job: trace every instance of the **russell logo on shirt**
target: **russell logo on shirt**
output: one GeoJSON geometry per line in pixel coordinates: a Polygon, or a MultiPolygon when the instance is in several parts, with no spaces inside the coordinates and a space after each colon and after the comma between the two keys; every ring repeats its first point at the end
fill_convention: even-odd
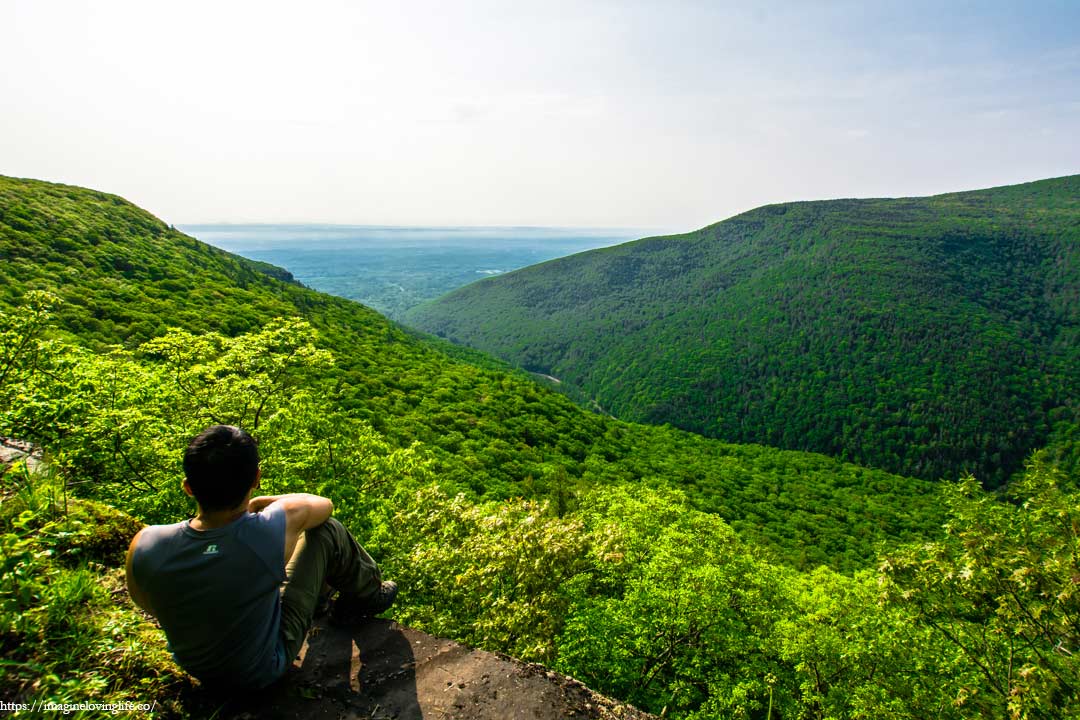
{"type": "Polygon", "coordinates": [[[219,554],[218,545],[214,544],[209,544],[206,548],[203,553],[204,555],[219,554]]]}

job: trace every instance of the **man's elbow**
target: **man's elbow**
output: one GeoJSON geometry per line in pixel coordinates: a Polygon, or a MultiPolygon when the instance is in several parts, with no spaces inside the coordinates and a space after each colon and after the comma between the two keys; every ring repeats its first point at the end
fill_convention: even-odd
{"type": "Polygon", "coordinates": [[[330,518],[334,509],[333,501],[328,498],[319,498],[323,501],[318,514],[321,518],[318,524],[321,524],[330,518]]]}
{"type": "Polygon", "coordinates": [[[332,501],[328,498],[309,494],[301,504],[297,507],[297,511],[301,513],[298,528],[301,531],[313,528],[323,524],[330,518],[334,508],[332,501]]]}

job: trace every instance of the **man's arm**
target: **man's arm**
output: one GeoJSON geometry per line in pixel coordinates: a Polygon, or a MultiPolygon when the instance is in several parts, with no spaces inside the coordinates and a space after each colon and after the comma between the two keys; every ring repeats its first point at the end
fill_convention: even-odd
{"type": "Polygon", "coordinates": [[[286,517],[285,546],[285,561],[288,562],[292,555],[301,532],[322,524],[330,517],[333,511],[333,502],[327,498],[307,493],[296,493],[277,496],[264,496],[253,498],[249,501],[248,510],[254,512],[259,512],[277,503],[285,511],[286,517]]]}
{"type": "Polygon", "coordinates": [[[141,529],[133,538],[127,551],[125,567],[127,588],[132,599],[137,605],[147,612],[153,615],[154,613],[150,605],[149,600],[134,579],[133,572],[133,556],[136,545],[143,531],[141,529]]]}

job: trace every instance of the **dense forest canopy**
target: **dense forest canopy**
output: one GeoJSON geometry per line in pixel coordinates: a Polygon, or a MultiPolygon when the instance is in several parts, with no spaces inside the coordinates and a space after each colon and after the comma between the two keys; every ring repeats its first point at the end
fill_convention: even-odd
{"type": "Polygon", "coordinates": [[[1059,425],[1074,425],[1080,370],[1080,175],[1014,186],[921,198],[802,202],[766,206],[685,235],[652,238],[556,260],[468,286],[407,314],[408,323],[454,341],[489,352],[527,369],[552,375],[619,418],[674,426],[730,441],[812,451],[933,481],[972,472],[987,485],[1000,485],[1059,425]]]}
{"type": "Polygon", "coordinates": [[[1080,594],[1076,593],[1080,545],[1076,425],[1062,426],[1003,493],[987,493],[973,477],[944,487],[807,453],[720,442],[666,426],[642,426],[587,412],[497,361],[405,331],[364,307],[302,288],[276,269],[261,267],[194,241],[117,197],[78,188],[0,177],[0,434],[42,444],[42,467],[15,461],[0,474],[0,692],[7,699],[128,701],[152,696],[165,716],[213,716],[168,657],[163,637],[128,601],[122,587],[124,547],[141,522],[172,522],[192,511],[179,487],[180,447],[211,421],[242,424],[259,438],[266,491],[323,493],[403,589],[394,619],[475,645],[548,664],[623,700],[677,718],[1057,718],[1080,714],[1080,594]]]}
{"type": "Polygon", "coordinates": [[[399,448],[419,443],[422,454],[435,460],[438,476],[479,498],[539,496],[576,483],[636,482],[681,487],[703,511],[715,512],[796,565],[830,564],[851,570],[872,560],[878,542],[928,530],[937,524],[934,495],[925,483],[812,455],[710,441],[669,428],[632,425],[580,410],[565,398],[474,353],[460,360],[441,351],[450,347],[418,337],[363,306],[282,281],[259,265],[191,239],[116,196],[62,185],[0,178],[0,257],[6,282],[0,290],[0,308],[19,307],[27,290],[52,291],[61,301],[54,310],[54,326],[66,337],[97,351],[120,345],[132,350],[172,328],[229,336],[260,329],[276,317],[305,317],[337,361],[316,374],[322,391],[352,417],[366,422],[399,448]]]}

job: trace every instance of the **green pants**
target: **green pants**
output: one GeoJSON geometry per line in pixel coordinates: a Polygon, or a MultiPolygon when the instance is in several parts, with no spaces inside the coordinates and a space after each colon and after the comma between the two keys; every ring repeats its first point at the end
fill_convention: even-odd
{"type": "Polygon", "coordinates": [[[324,583],[341,592],[351,594],[361,598],[371,595],[380,588],[381,576],[377,564],[340,522],[331,517],[324,523],[301,533],[293,554],[286,564],[286,580],[282,588],[282,612],[279,632],[285,648],[287,665],[295,659],[313,622],[314,614],[324,583]]]}

